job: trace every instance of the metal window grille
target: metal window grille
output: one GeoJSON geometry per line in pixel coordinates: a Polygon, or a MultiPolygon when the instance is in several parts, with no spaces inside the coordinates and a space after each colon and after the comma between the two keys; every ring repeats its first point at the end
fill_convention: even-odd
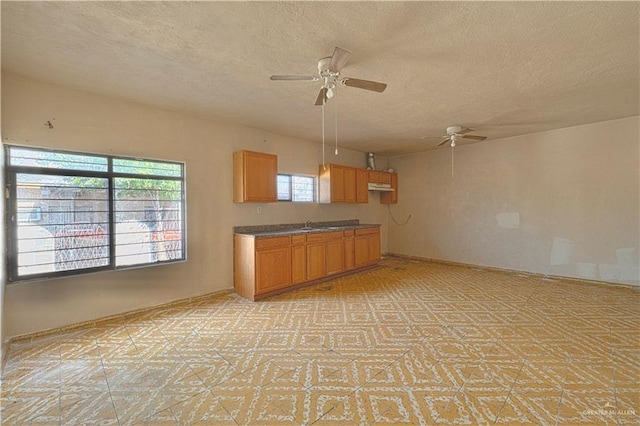
{"type": "Polygon", "coordinates": [[[11,146],[6,146],[6,165],[9,199],[7,205],[7,245],[8,249],[7,268],[10,281],[84,273],[101,270],[179,261],[186,259],[184,164],[162,161],[132,159],[11,146]]]}
{"type": "Polygon", "coordinates": [[[278,200],[281,201],[306,202],[316,202],[316,181],[315,177],[307,176],[278,174],[278,200]]]}

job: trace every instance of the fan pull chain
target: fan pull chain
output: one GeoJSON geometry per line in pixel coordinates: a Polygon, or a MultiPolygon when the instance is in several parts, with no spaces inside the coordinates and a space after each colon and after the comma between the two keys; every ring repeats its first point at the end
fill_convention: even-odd
{"type": "MultiPolygon", "coordinates": [[[[338,105],[336,101],[334,101],[335,107],[335,154],[337,157],[338,153],[338,105]]],[[[334,96],[335,98],[335,94],[334,92],[334,96]]]]}
{"type": "Polygon", "coordinates": [[[325,101],[323,98],[322,109],[322,152],[323,170],[326,170],[325,159],[325,101]]]}
{"type": "Polygon", "coordinates": [[[452,145],[451,154],[451,166],[452,180],[454,177],[454,148],[452,145]]]}

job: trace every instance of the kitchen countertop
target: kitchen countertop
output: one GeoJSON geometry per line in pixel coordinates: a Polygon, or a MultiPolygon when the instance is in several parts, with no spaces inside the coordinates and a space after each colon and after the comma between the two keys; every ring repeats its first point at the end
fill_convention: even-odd
{"type": "Polygon", "coordinates": [[[380,224],[361,224],[357,220],[351,220],[327,222],[313,222],[310,229],[303,229],[306,225],[303,223],[271,225],[245,226],[234,227],[234,233],[252,236],[256,238],[284,236],[297,235],[302,235],[310,233],[316,233],[333,232],[345,230],[380,227],[380,224]]]}

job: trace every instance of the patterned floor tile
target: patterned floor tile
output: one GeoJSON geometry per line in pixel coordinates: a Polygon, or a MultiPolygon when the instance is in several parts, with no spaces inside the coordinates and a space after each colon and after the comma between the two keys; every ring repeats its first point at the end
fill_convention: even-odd
{"type": "Polygon", "coordinates": [[[133,424],[136,426],[175,426],[181,424],[192,424],[194,423],[179,422],[178,420],[171,410],[168,409],[163,411],[156,413],[146,418],[141,420],[133,424]]]}
{"type": "Polygon", "coordinates": [[[124,425],[269,424],[361,425],[378,424],[640,424],[640,311],[640,292],[630,288],[607,286],[389,257],[375,269],[253,303],[231,293],[220,294],[75,331],[11,345],[2,377],[0,415],[3,425],[44,424],[113,424],[124,425]]]}
{"type": "Polygon", "coordinates": [[[26,392],[16,391],[11,391],[3,395],[0,414],[0,418],[3,424],[17,425],[34,424],[60,424],[60,406],[59,402],[60,394],[59,390],[45,389],[47,390],[35,390],[26,392]]]}
{"type": "Polygon", "coordinates": [[[592,389],[568,390],[563,391],[562,398],[558,412],[558,423],[563,424],[617,424],[617,404],[614,389],[608,388],[590,388],[592,389]]]}
{"type": "Polygon", "coordinates": [[[361,424],[418,424],[420,421],[414,409],[415,402],[412,397],[412,395],[402,388],[384,386],[366,385],[357,389],[355,393],[355,398],[357,406],[357,412],[353,413],[353,418],[347,420],[352,420],[356,423],[361,424]]]}
{"type": "Polygon", "coordinates": [[[69,392],[66,388],[60,397],[61,424],[66,425],[98,424],[105,425],[118,425],[119,421],[108,390],[106,392],[94,393],[82,391],[81,393],[75,392],[69,392]]]}
{"type": "Polygon", "coordinates": [[[169,411],[175,419],[175,424],[184,425],[214,424],[227,425],[234,425],[235,423],[232,417],[219,402],[218,398],[208,391],[206,391],[195,395],[184,401],[170,407],[169,411]]]}
{"type": "Polygon", "coordinates": [[[558,390],[526,391],[513,390],[509,395],[502,408],[499,412],[495,423],[502,425],[524,424],[539,425],[549,425],[556,424],[556,420],[561,399],[562,391],[558,390]]]}

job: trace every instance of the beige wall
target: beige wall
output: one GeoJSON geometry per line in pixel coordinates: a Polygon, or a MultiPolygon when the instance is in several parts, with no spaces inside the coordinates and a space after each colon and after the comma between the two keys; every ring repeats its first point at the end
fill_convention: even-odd
{"type": "Polygon", "coordinates": [[[398,170],[401,185],[400,202],[392,211],[397,220],[410,214],[414,215],[405,227],[389,222],[389,252],[421,257],[546,274],[634,284],[638,285],[640,224],[639,207],[639,117],[633,117],[552,131],[455,147],[455,177],[451,177],[451,150],[443,149],[410,156],[389,158],[389,166],[398,170]]]}
{"type": "MultiPolygon", "coordinates": [[[[280,171],[316,175],[321,158],[321,145],[245,127],[206,120],[41,83],[11,74],[2,74],[2,142],[72,150],[181,161],[186,163],[187,191],[188,261],[184,263],[145,268],[7,285],[5,293],[5,330],[8,337],[102,317],[184,298],[232,288],[232,226],[243,225],[335,220],[358,218],[362,223],[382,223],[382,249],[386,252],[387,214],[377,194],[372,194],[367,205],[331,205],[283,203],[262,205],[262,214],[256,214],[256,203],[234,204],[232,200],[232,152],[247,149],[278,154],[280,171]],[[43,124],[50,119],[55,129],[47,129],[43,124]]],[[[327,147],[327,161],[361,167],[365,166],[365,154],[344,149],[335,158],[332,147],[327,147]]],[[[377,158],[377,167],[385,167],[385,159],[377,158]]]]}
{"type": "MultiPolygon", "coordinates": [[[[0,258],[4,259],[0,264],[0,373],[3,365],[5,351],[5,347],[4,343],[5,339],[4,302],[4,297],[5,289],[4,284],[6,280],[6,263],[4,260],[6,258],[5,247],[5,227],[3,223],[0,227],[0,258]]],[[[5,184],[4,159],[4,150],[0,148],[0,188],[4,188],[5,184]]],[[[2,214],[5,210],[5,198],[0,196],[0,211],[2,214]]],[[[0,130],[1,128],[1,115],[0,117],[0,130]]],[[[1,213],[0,217],[4,217],[1,213]]],[[[1,94],[0,96],[0,103],[1,101],[1,94]]]]}

